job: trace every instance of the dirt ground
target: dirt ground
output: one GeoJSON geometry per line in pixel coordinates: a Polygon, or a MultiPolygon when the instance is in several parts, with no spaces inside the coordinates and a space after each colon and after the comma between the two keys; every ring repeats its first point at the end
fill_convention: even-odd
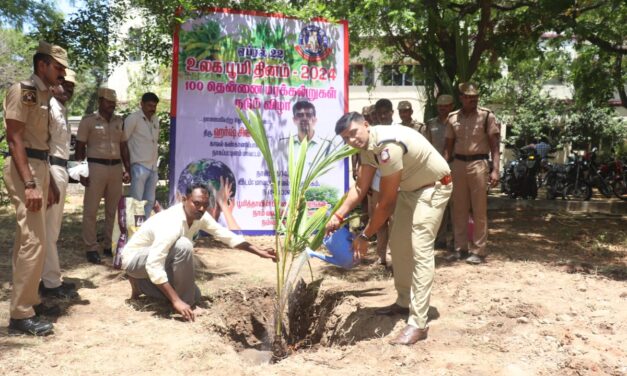
{"type": "MultiPolygon", "coordinates": [[[[627,375],[627,229],[625,217],[600,214],[551,213],[540,211],[490,211],[489,262],[481,266],[444,262],[441,250],[437,254],[429,339],[410,347],[394,347],[387,343],[404,325],[403,316],[375,317],[374,309],[394,302],[395,293],[390,272],[371,262],[346,271],[313,259],[311,263],[315,279],[323,278],[312,319],[307,328],[309,335],[293,347],[293,354],[277,364],[267,364],[276,267],[270,262],[237,250],[231,250],[205,237],[196,243],[197,279],[207,312],[192,323],[184,322],[164,304],[150,299],[129,302],[130,288],[122,273],[110,267],[111,262],[97,266],[85,262],[80,234],[80,196],[71,196],[59,244],[65,279],[78,284],[81,300],[58,301],[64,313],[55,320],[55,334],[42,338],[9,335],[7,330],[11,272],[10,252],[14,234],[12,208],[0,208],[0,375],[150,375],[190,374],[233,375],[514,375],[627,375]]],[[[257,244],[271,246],[272,238],[260,237],[250,240],[257,244]]]]}

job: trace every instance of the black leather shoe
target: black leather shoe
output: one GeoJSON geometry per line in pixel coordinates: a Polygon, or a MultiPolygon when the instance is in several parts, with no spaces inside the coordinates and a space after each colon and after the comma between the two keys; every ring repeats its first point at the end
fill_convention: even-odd
{"type": "Polygon", "coordinates": [[[484,263],[485,263],[485,256],[481,256],[474,254],[473,254],[469,256],[471,257],[466,258],[466,263],[477,265],[484,263]]]}
{"type": "Polygon", "coordinates": [[[59,306],[55,304],[56,305],[51,305],[49,306],[42,303],[39,304],[34,306],[33,307],[34,310],[37,316],[48,316],[55,317],[60,316],[61,312],[61,310],[59,306]]]}
{"type": "Polygon", "coordinates": [[[458,251],[449,253],[445,258],[446,261],[453,262],[466,259],[469,255],[469,252],[466,250],[461,250],[463,251],[458,251]]]}
{"type": "Polygon", "coordinates": [[[103,250],[103,256],[108,257],[113,257],[112,249],[110,248],[108,248],[103,250]]]}
{"type": "Polygon", "coordinates": [[[101,259],[100,256],[97,251],[90,251],[86,252],[86,258],[88,262],[95,264],[99,264],[101,263],[101,259]]]}
{"type": "Polygon", "coordinates": [[[60,286],[53,288],[40,287],[40,292],[43,297],[47,297],[67,299],[71,299],[78,298],[79,295],[75,289],[73,284],[65,284],[63,281],[60,286]]]}
{"type": "Polygon", "coordinates": [[[409,308],[405,307],[402,307],[396,304],[393,304],[388,306],[380,308],[375,310],[375,314],[377,315],[381,315],[390,316],[400,314],[409,314],[409,308]]]}
{"type": "Polygon", "coordinates": [[[29,318],[23,319],[10,319],[9,328],[10,331],[15,331],[31,335],[38,336],[42,336],[47,335],[52,333],[53,329],[53,325],[45,320],[41,319],[35,316],[29,318]]]}
{"type": "MultiPolygon", "coordinates": [[[[61,287],[65,288],[63,289],[76,290],[76,286],[75,284],[70,282],[62,281],[61,287]]],[[[40,294],[44,289],[47,289],[44,284],[43,281],[40,281],[39,286],[39,290],[40,294]]]]}

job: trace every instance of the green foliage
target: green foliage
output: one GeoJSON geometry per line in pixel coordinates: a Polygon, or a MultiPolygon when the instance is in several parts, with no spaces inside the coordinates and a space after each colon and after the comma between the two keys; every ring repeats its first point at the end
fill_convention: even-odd
{"type": "Polygon", "coordinates": [[[594,103],[588,103],[580,107],[575,107],[574,111],[566,118],[564,130],[561,136],[563,142],[572,142],[574,148],[587,149],[604,144],[610,146],[611,148],[616,147],[620,148],[624,143],[627,136],[627,123],[622,119],[613,117],[613,109],[609,107],[600,107],[594,103]]]}
{"type": "Polygon", "coordinates": [[[578,56],[573,62],[571,67],[572,71],[572,80],[575,90],[574,100],[578,108],[583,108],[590,104],[599,105],[603,106],[613,97],[614,91],[614,86],[611,73],[613,60],[610,53],[605,52],[593,46],[582,46],[578,51],[578,56]]]}
{"type": "MultiPolygon", "coordinates": [[[[330,171],[337,162],[354,154],[358,151],[348,146],[338,147],[325,157],[321,152],[315,156],[309,168],[305,169],[307,141],[302,142],[297,153],[294,147],[293,138],[290,138],[288,154],[288,171],[290,195],[284,211],[280,205],[282,194],[274,159],[268,141],[263,121],[260,113],[249,111],[246,115],[237,108],[238,114],[261,152],[269,172],[273,196],[275,223],[275,242],[277,254],[277,311],[275,315],[275,337],[281,338],[283,331],[283,317],[286,307],[288,291],[285,286],[286,277],[290,272],[295,256],[301,253],[308,247],[315,250],[321,245],[324,235],[324,228],[330,217],[328,207],[321,207],[310,215],[307,209],[307,193],[311,188],[311,183],[320,176],[330,171]]],[[[331,210],[331,214],[342,204],[343,198],[331,210]]]]}

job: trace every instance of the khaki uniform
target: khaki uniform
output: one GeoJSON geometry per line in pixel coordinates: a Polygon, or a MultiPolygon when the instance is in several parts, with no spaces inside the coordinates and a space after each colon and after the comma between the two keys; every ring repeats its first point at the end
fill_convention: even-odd
{"type": "Polygon", "coordinates": [[[50,101],[50,124],[49,128],[50,136],[49,142],[50,154],[50,173],[56,184],[59,190],[59,203],[49,207],[46,212],[46,255],[42,275],[42,280],[45,288],[53,288],[61,286],[62,282],[57,246],[57,242],[61,229],[66,192],[69,180],[69,176],[66,168],[69,157],[69,152],[71,137],[71,132],[67,117],[66,108],[53,97],[50,101]]]}
{"type": "MultiPolygon", "coordinates": [[[[4,178],[11,201],[15,207],[17,227],[12,257],[13,284],[10,303],[10,318],[15,319],[24,319],[36,315],[32,307],[40,303],[38,288],[45,257],[44,245],[46,240],[45,219],[49,182],[49,165],[46,159],[28,157],[28,164],[38,189],[44,194],[42,208],[36,212],[28,211],[25,205],[26,200],[24,184],[11,157],[5,160],[4,171],[4,178]]],[[[22,136],[25,148],[38,150],[44,153],[48,151],[48,142],[49,102],[51,94],[47,87],[39,77],[32,75],[29,79],[12,85],[8,90],[3,106],[5,119],[17,120],[25,124],[22,136]]]]}
{"type": "MultiPolygon", "coordinates": [[[[425,124],[420,127],[419,131],[436,149],[442,155],[444,154],[445,142],[446,126],[445,122],[440,121],[439,117],[435,117],[428,120],[425,124]]],[[[436,243],[440,244],[440,243],[448,245],[452,235],[451,212],[450,208],[451,204],[450,201],[443,216],[442,222],[438,231],[436,239],[436,243]]]]}
{"type": "Polygon", "coordinates": [[[85,116],[80,122],[76,140],[86,143],[86,152],[89,170],[89,185],[85,190],[82,235],[88,251],[99,251],[96,230],[96,219],[100,200],[105,197],[105,225],[104,240],[105,248],[111,248],[115,214],[119,200],[122,195],[122,178],[123,166],[121,160],[120,143],[127,141],[123,128],[123,121],[121,117],[113,115],[109,123],[98,112],[85,116]]]}
{"type": "Polygon", "coordinates": [[[480,256],[486,256],[487,230],[487,193],[489,174],[488,156],[490,152],[489,140],[488,136],[500,133],[494,114],[488,109],[478,107],[477,111],[469,115],[464,115],[461,110],[454,111],[449,116],[447,122],[446,138],[451,138],[455,140],[454,147],[455,160],[452,164],[452,176],[454,182],[452,216],[455,244],[455,248],[458,252],[467,250],[480,256]],[[474,234],[472,242],[468,243],[467,227],[469,211],[471,212],[474,223],[474,234]]]}
{"type": "Polygon", "coordinates": [[[401,180],[390,235],[390,244],[395,284],[398,295],[396,302],[399,306],[408,307],[410,311],[408,324],[421,329],[427,327],[427,314],[434,273],[434,239],[452,190],[452,184],[442,184],[441,180],[451,173],[448,164],[424,137],[404,126],[371,126],[368,148],[361,152],[362,163],[379,168],[383,177],[402,171],[401,180]]]}
{"type": "Polygon", "coordinates": [[[402,125],[409,127],[418,131],[423,125],[424,124],[416,120],[412,119],[411,122],[407,123],[408,122],[401,122],[402,125]]]}

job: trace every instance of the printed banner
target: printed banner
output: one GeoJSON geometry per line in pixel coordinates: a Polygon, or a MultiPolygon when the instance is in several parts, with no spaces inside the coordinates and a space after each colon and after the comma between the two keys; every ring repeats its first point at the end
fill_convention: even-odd
{"type": "MultiPolygon", "coordinates": [[[[283,204],[289,194],[287,170],[287,154],[290,136],[298,149],[301,140],[308,138],[307,165],[318,153],[327,154],[343,142],[334,132],[335,122],[347,111],[348,33],[346,22],[334,23],[318,20],[307,22],[285,16],[217,9],[207,12],[182,24],[174,36],[174,46],[170,178],[170,201],[176,201],[193,182],[209,183],[213,198],[210,211],[219,221],[232,230],[248,234],[271,234],[274,224],[272,192],[267,167],[260,152],[237,115],[236,108],[257,110],[261,112],[284,191],[283,204]]],[[[348,188],[348,160],[344,160],[314,183],[308,194],[310,209],[337,202],[348,188]]]]}

